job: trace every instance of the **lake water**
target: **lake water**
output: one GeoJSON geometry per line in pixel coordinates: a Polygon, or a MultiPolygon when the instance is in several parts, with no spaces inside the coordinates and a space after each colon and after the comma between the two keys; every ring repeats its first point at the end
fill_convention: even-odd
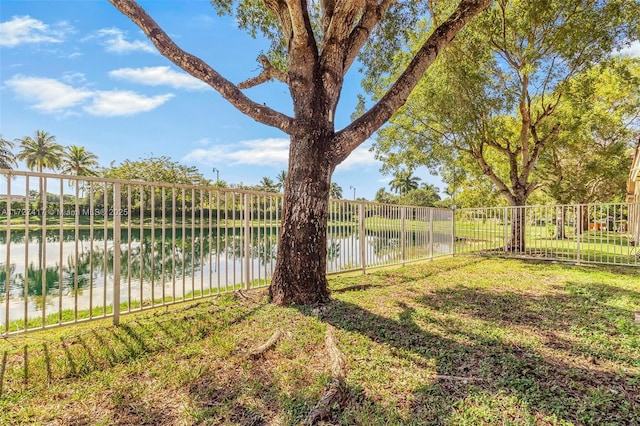
{"type": "MultiPolygon", "coordinates": [[[[253,285],[264,285],[271,276],[275,267],[277,234],[277,228],[251,228],[247,239],[242,228],[229,229],[218,236],[214,230],[195,228],[181,229],[139,229],[123,230],[121,234],[120,276],[120,302],[134,302],[157,303],[204,293],[230,290],[249,281],[253,285]]],[[[22,319],[42,317],[70,309],[82,310],[112,305],[114,286],[113,274],[114,256],[113,231],[101,229],[87,230],[63,230],[49,229],[43,237],[41,230],[31,230],[27,235],[22,231],[11,229],[9,244],[4,233],[0,233],[0,324],[22,319]],[[9,286],[7,298],[7,270],[9,286]]],[[[329,272],[359,268],[361,264],[361,243],[359,235],[351,227],[329,233],[327,263],[329,272]]],[[[389,263],[401,256],[400,233],[380,232],[367,232],[364,248],[367,265],[389,263]]],[[[450,247],[443,242],[436,242],[435,248],[446,253],[450,247]]],[[[410,239],[420,238],[414,234],[410,239]]]]}

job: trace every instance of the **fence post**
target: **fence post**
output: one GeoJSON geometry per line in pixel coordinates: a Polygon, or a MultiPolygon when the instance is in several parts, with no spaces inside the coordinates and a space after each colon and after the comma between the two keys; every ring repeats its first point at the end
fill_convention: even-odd
{"type": "Polygon", "coordinates": [[[576,216],[575,225],[576,230],[575,230],[577,237],[577,254],[576,263],[580,265],[581,255],[581,240],[583,229],[583,221],[582,223],[583,215],[583,209],[582,205],[577,205],[577,212],[576,216]]]}
{"type": "Polygon", "coordinates": [[[40,245],[42,246],[40,262],[41,271],[44,271],[41,275],[42,301],[42,328],[44,328],[46,324],[47,290],[46,273],[43,273],[46,271],[47,245],[46,233],[47,229],[47,182],[46,178],[40,176],[40,194],[39,196],[42,210],[41,215],[42,232],[40,245]]]}
{"type": "MultiPolygon", "coordinates": [[[[120,290],[121,279],[120,275],[121,237],[121,183],[114,183],[114,206],[113,211],[114,223],[113,232],[114,250],[113,273],[113,324],[118,327],[119,324],[120,310],[120,290]]],[[[108,209],[106,205],[104,209],[108,209]]]]}
{"type": "Polygon", "coordinates": [[[250,280],[251,276],[250,269],[250,254],[249,256],[250,248],[250,222],[251,216],[249,199],[250,195],[249,193],[245,193],[244,212],[245,219],[244,228],[244,245],[245,279],[245,289],[250,289],[250,280]]]}
{"type": "Polygon", "coordinates": [[[509,239],[508,234],[508,214],[509,208],[504,206],[503,211],[504,219],[503,223],[504,233],[504,253],[506,254],[508,251],[508,243],[509,239]]]}
{"type": "Polygon", "coordinates": [[[401,257],[403,267],[405,265],[406,255],[406,207],[402,206],[401,209],[401,257]]]}
{"type": "Polygon", "coordinates": [[[364,211],[365,211],[363,202],[360,202],[358,206],[359,215],[359,219],[360,249],[360,253],[362,273],[365,274],[366,272],[366,236],[364,211]]]}
{"type": "MultiPolygon", "coordinates": [[[[7,183],[6,219],[6,245],[5,276],[5,292],[6,290],[5,301],[6,305],[5,312],[5,332],[9,332],[10,316],[10,291],[11,287],[10,283],[11,269],[11,223],[12,219],[11,214],[12,210],[11,201],[11,177],[5,175],[7,183]]],[[[0,396],[2,392],[2,377],[0,374],[0,396]]],[[[28,240],[24,242],[28,247],[28,240]]],[[[4,360],[1,368],[4,368],[4,360]]],[[[6,351],[4,356],[6,362],[6,351]]],[[[27,326],[27,321],[25,321],[25,326],[27,326]]]]}
{"type": "MultiPolygon", "coordinates": [[[[434,223],[433,225],[434,219],[434,209],[430,207],[429,212],[429,240],[430,248],[429,246],[430,256],[432,260],[434,257],[433,249],[434,247],[434,223]]],[[[453,244],[452,247],[454,247],[453,244]]]]}
{"type": "Polygon", "coordinates": [[[455,236],[456,228],[455,224],[456,220],[456,205],[452,204],[452,215],[451,236],[451,252],[453,257],[455,256],[456,248],[455,244],[456,238],[455,236]]]}

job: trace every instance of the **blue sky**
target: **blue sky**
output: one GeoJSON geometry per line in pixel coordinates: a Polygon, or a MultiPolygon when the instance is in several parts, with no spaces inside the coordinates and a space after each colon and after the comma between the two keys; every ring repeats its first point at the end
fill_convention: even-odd
{"type": "MultiPolygon", "coordinates": [[[[61,145],[80,145],[97,154],[102,165],[153,155],[165,155],[185,164],[196,166],[205,176],[215,180],[214,167],[220,171],[220,178],[230,183],[257,184],[264,175],[274,178],[280,170],[286,169],[288,138],[280,131],[257,123],[236,110],[211,88],[181,71],[158,53],[138,28],[105,0],[48,1],[18,0],[0,0],[0,131],[5,139],[11,140],[29,135],[40,129],[53,134],[61,145]]],[[[182,48],[202,58],[229,79],[236,83],[256,75],[260,71],[255,57],[269,46],[267,40],[255,40],[237,28],[232,18],[219,18],[208,0],[173,1],[144,0],[140,3],[182,48]]],[[[369,141],[355,151],[335,172],[333,180],[343,187],[345,198],[352,198],[354,186],[357,195],[372,199],[378,188],[387,186],[390,177],[379,174],[380,165],[368,149],[369,141]]],[[[286,113],[291,113],[291,102],[286,86],[273,82],[245,91],[251,98],[286,113]]],[[[355,65],[348,75],[336,117],[336,128],[341,128],[348,122],[360,90],[360,78],[355,65]]],[[[444,189],[441,181],[422,168],[414,173],[423,180],[444,189]]],[[[635,43],[626,53],[640,56],[640,44],[635,43]]]]}
{"type": "MultiPolygon", "coordinates": [[[[33,134],[38,129],[54,134],[61,145],[81,145],[98,155],[101,164],[107,166],[113,161],[118,164],[125,159],[166,155],[185,164],[196,166],[205,176],[215,179],[214,167],[220,170],[220,178],[230,183],[256,184],[264,175],[274,178],[280,170],[286,169],[288,138],[280,131],[258,123],[240,113],[211,88],[183,72],[159,54],[140,30],[105,0],[59,1],[1,0],[0,5],[0,131],[5,139],[11,140],[33,134]]],[[[218,17],[208,0],[186,1],[140,1],[148,12],[182,48],[202,58],[231,81],[237,83],[258,74],[257,55],[268,48],[267,40],[255,40],[236,27],[232,19],[218,17]]],[[[368,150],[370,143],[366,143],[337,168],[333,180],[343,187],[345,198],[352,198],[354,186],[357,195],[372,199],[377,189],[386,185],[390,178],[379,173],[380,164],[368,150]]],[[[286,85],[274,82],[244,91],[252,98],[286,113],[291,113],[291,102],[286,85]]],[[[348,77],[336,117],[337,129],[348,123],[360,89],[357,67],[353,67],[348,77]]],[[[439,184],[437,178],[420,171],[422,180],[439,184]]]]}

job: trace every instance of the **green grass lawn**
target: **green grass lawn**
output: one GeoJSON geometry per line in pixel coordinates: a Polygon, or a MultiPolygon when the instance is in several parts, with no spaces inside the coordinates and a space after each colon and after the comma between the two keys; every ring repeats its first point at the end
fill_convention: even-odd
{"type": "Polygon", "coordinates": [[[602,424],[640,425],[640,326],[634,322],[634,311],[640,310],[640,269],[616,267],[581,267],[473,257],[459,257],[374,271],[366,275],[331,276],[332,302],[320,308],[275,307],[267,303],[264,289],[177,305],[123,317],[121,327],[112,327],[108,320],[85,323],[0,340],[0,424],[150,424],[299,425],[326,390],[332,375],[324,343],[327,327],[331,327],[347,363],[342,399],[333,406],[325,424],[391,425],[602,424]],[[273,348],[257,359],[249,357],[250,350],[265,342],[277,328],[285,333],[273,348]]]}

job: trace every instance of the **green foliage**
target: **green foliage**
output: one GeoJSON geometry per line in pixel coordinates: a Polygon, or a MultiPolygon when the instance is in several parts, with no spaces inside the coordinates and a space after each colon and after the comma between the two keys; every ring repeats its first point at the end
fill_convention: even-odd
{"type": "Polygon", "coordinates": [[[11,150],[14,148],[14,144],[10,141],[6,140],[0,135],[0,168],[5,169],[12,169],[16,164],[15,156],[11,150]]]}
{"type": "Polygon", "coordinates": [[[335,199],[342,199],[343,195],[343,190],[341,186],[334,182],[331,182],[330,189],[330,198],[335,199]]]}
{"type": "Polygon", "coordinates": [[[270,41],[270,46],[267,53],[273,65],[283,70],[288,66],[287,53],[287,44],[278,20],[276,16],[267,9],[262,1],[258,0],[241,0],[237,1],[229,0],[212,0],[211,3],[216,9],[219,15],[226,15],[235,17],[237,23],[239,28],[244,30],[253,38],[263,37],[270,41]]]}
{"type": "Polygon", "coordinates": [[[139,180],[147,182],[158,182],[193,185],[210,185],[211,181],[203,176],[195,166],[186,166],[177,162],[166,156],[157,157],[151,156],[137,160],[131,160],[127,159],[118,166],[113,164],[109,167],[102,170],[102,176],[109,178],[113,178],[129,180],[139,180]]]}
{"type": "Polygon", "coordinates": [[[419,182],[421,178],[414,176],[412,170],[408,169],[409,170],[399,170],[394,173],[394,178],[390,182],[390,187],[393,191],[402,195],[406,194],[410,191],[417,189],[419,186],[419,182]]]}
{"type": "Polygon", "coordinates": [[[61,163],[61,173],[79,176],[93,176],[97,175],[96,169],[99,165],[98,161],[98,157],[94,154],[88,151],[83,147],[72,145],[65,148],[61,163]]]}
{"type": "Polygon", "coordinates": [[[438,188],[431,184],[423,184],[419,187],[416,187],[409,190],[401,195],[395,195],[387,191],[383,188],[380,188],[376,193],[374,200],[379,203],[388,204],[396,204],[412,206],[431,207],[438,205],[441,200],[438,188]]]}
{"type": "Polygon", "coordinates": [[[271,178],[267,177],[263,177],[257,187],[257,189],[262,191],[269,192],[278,192],[279,188],[278,184],[274,182],[271,178]]]}
{"type": "Polygon", "coordinates": [[[399,203],[403,205],[429,207],[433,207],[441,200],[438,188],[430,184],[422,184],[420,188],[415,188],[410,190],[400,197],[399,203]]]}
{"type": "MultiPolygon", "coordinates": [[[[565,122],[559,115],[568,99],[571,80],[582,71],[608,58],[615,49],[624,43],[638,38],[640,5],[635,1],[597,2],[585,3],[578,0],[558,0],[538,2],[500,0],[488,13],[481,15],[464,29],[438,60],[388,126],[379,132],[375,147],[379,158],[385,162],[383,169],[388,170],[404,166],[411,168],[422,165],[441,173],[450,187],[449,194],[461,188],[461,184],[474,182],[483,174],[510,204],[523,204],[541,183],[537,176],[538,157],[550,147],[558,144],[558,134],[565,122]],[[453,170],[464,170],[465,179],[457,178],[453,170]]],[[[370,84],[374,97],[379,98],[396,78],[392,76],[370,84]]],[[[420,44],[420,33],[429,27],[425,24],[416,28],[410,40],[415,50],[420,44]]],[[[398,73],[412,55],[402,51],[396,55],[398,73]]],[[[589,124],[599,120],[598,116],[588,117],[589,124]]]]}
{"type": "Polygon", "coordinates": [[[627,174],[631,161],[628,150],[639,137],[640,111],[640,59],[618,57],[592,67],[568,82],[566,101],[559,109],[557,114],[565,130],[559,135],[558,141],[550,146],[541,157],[542,177],[545,183],[545,192],[559,203],[584,203],[621,201],[625,194],[627,174]]]}
{"type": "Polygon", "coordinates": [[[376,202],[386,204],[397,204],[398,202],[398,196],[386,191],[385,188],[380,188],[376,193],[374,199],[376,202]]]}
{"type": "Polygon", "coordinates": [[[19,160],[24,161],[29,169],[41,172],[45,169],[57,169],[61,165],[64,148],[56,142],[56,137],[42,130],[37,130],[33,137],[27,136],[16,141],[20,143],[20,153],[15,157],[19,160]]]}
{"type": "MultiPolygon", "coordinates": [[[[405,47],[407,40],[407,28],[411,28],[430,15],[429,8],[430,2],[408,2],[393,4],[380,24],[375,29],[367,44],[361,52],[360,61],[366,69],[371,70],[371,75],[381,75],[390,73],[394,68],[394,55],[405,47]]],[[[253,38],[264,37],[270,44],[266,54],[273,65],[281,70],[285,70],[289,67],[288,36],[283,30],[277,17],[260,0],[212,0],[211,4],[215,7],[219,15],[234,16],[239,28],[246,31],[253,38]]],[[[307,4],[309,24],[312,29],[314,38],[317,44],[321,45],[324,34],[322,19],[321,2],[311,2],[307,4]]],[[[452,8],[457,2],[447,1],[447,9],[450,13],[452,8]]]]}
{"type": "Polygon", "coordinates": [[[281,170],[276,177],[278,189],[279,191],[283,191],[284,190],[287,174],[286,170],[281,170]]]}

